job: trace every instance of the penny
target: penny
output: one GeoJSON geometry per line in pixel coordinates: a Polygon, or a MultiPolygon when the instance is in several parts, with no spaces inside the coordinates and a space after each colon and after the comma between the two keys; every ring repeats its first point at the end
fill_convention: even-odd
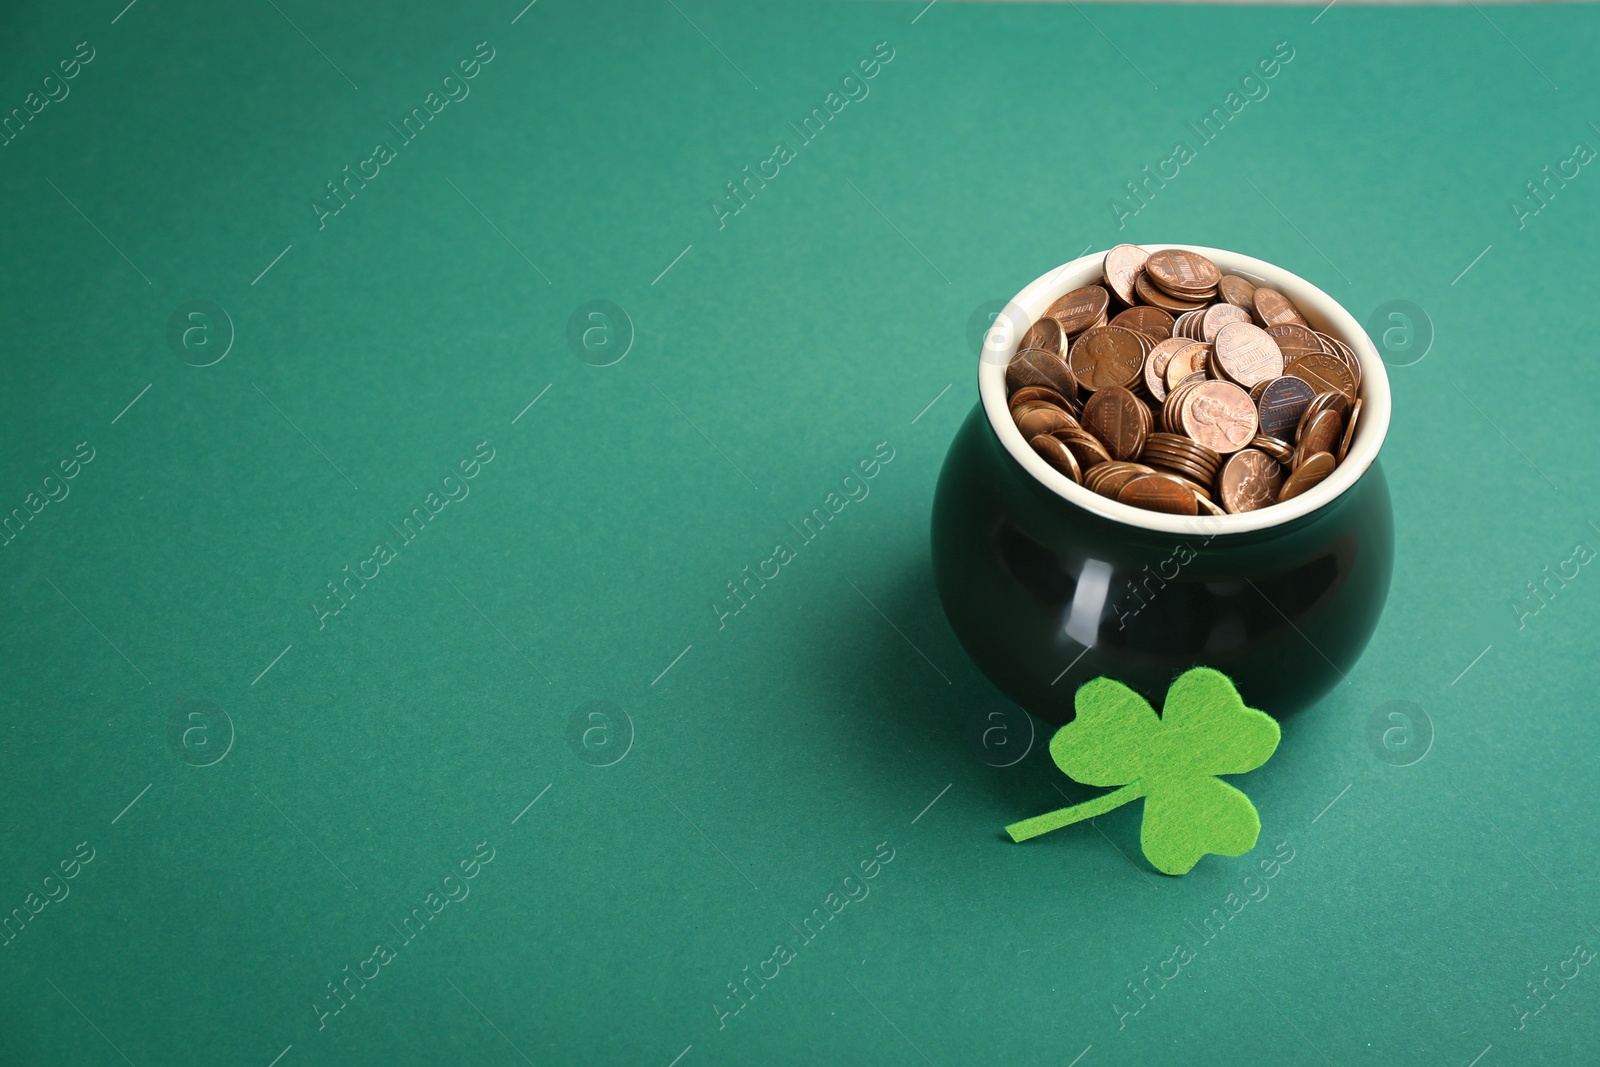
{"type": "Polygon", "coordinates": [[[1261,382],[1259,395],[1252,393],[1256,400],[1259,416],[1259,429],[1262,434],[1282,439],[1292,436],[1299,424],[1302,416],[1316,394],[1314,389],[1302,379],[1291,374],[1261,382]]]}
{"type": "Polygon", "coordinates": [[[1009,397],[1008,404],[1013,412],[1022,404],[1038,401],[1052,405],[1071,415],[1077,416],[1077,405],[1052,389],[1039,386],[1029,386],[1018,390],[1009,397]]]}
{"type": "Polygon", "coordinates": [[[1309,490],[1326,478],[1337,467],[1333,456],[1324,452],[1310,456],[1288,477],[1279,493],[1278,502],[1282,503],[1309,490]]]}
{"type": "Polygon", "coordinates": [[[1299,438],[1300,429],[1306,426],[1311,419],[1325,410],[1333,410],[1343,417],[1350,411],[1350,402],[1343,394],[1336,392],[1325,392],[1319,394],[1311,401],[1301,419],[1295,435],[1295,441],[1299,438]]]}
{"type": "Polygon", "coordinates": [[[1349,368],[1338,356],[1326,353],[1317,353],[1297,359],[1291,368],[1294,375],[1305,381],[1320,393],[1336,392],[1344,395],[1347,400],[1355,399],[1357,391],[1356,382],[1349,368]]]}
{"type": "Polygon", "coordinates": [[[1249,447],[1262,452],[1266,454],[1283,465],[1287,465],[1291,463],[1294,453],[1293,447],[1279,439],[1265,435],[1259,434],[1250,443],[1249,447]]]}
{"type": "Polygon", "coordinates": [[[1020,351],[1007,366],[1006,377],[1008,388],[1013,391],[1030,386],[1037,386],[1047,388],[1070,400],[1076,399],[1079,391],[1079,386],[1075,376],[1065,361],[1058,354],[1042,349],[1029,349],[1020,351]]]}
{"type": "Polygon", "coordinates": [[[1030,437],[1029,443],[1036,453],[1055,469],[1076,483],[1082,483],[1082,473],[1072,452],[1058,439],[1047,434],[1030,437]]]}
{"type": "Polygon", "coordinates": [[[1219,475],[1218,485],[1223,506],[1228,512],[1237,514],[1259,509],[1276,502],[1283,485],[1284,477],[1280,464],[1268,455],[1253,448],[1248,448],[1236,453],[1227,460],[1219,475]]]}
{"type": "Polygon", "coordinates": [[[1257,413],[1246,392],[1238,386],[1228,382],[1208,381],[1197,386],[1185,401],[1180,416],[1184,432],[1193,439],[1224,455],[1241,449],[1256,435],[1258,424],[1257,413]]]}
{"type": "Polygon", "coordinates": [[[1157,468],[1159,473],[1170,473],[1181,477],[1197,485],[1203,484],[1209,480],[1205,471],[1200,468],[1171,456],[1147,452],[1141,459],[1157,468]]]}
{"type": "Polygon", "coordinates": [[[1090,391],[1110,386],[1130,386],[1140,377],[1145,350],[1138,333],[1120,327],[1106,326],[1088,329],[1073,343],[1068,358],[1070,368],[1081,388],[1090,391]]]}
{"type": "Polygon", "coordinates": [[[1165,374],[1166,367],[1173,354],[1193,343],[1184,338],[1174,337],[1157,343],[1145,357],[1142,370],[1143,382],[1148,393],[1158,401],[1164,400],[1166,395],[1165,374]]]}
{"type": "Polygon", "coordinates": [[[1124,244],[1113,247],[1107,252],[1104,264],[1104,274],[1106,282],[1124,304],[1132,306],[1136,303],[1134,292],[1134,280],[1144,267],[1149,254],[1136,245],[1124,244]]]}
{"type": "Polygon", "coordinates": [[[1078,429],[1080,424],[1070,415],[1061,409],[1040,400],[1023,405],[1012,414],[1018,429],[1025,438],[1062,431],[1078,429]]]}
{"type": "Polygon", "coordinates": [[[1101,495],[1116,499],[1118,493],[1127,482],[1140,475],[1156,473],[1152,468],[1139,463],[1112,461],[1096,465],[1085,475],[1084,484],[1101,495]]]}
{"type": "Polygon", "coordinates": [[[1194,364],[1195,358],[1203,354],[1201,344],[1197,343],[1189,343],[1186,347],[1173,354],[1167,361],[1164,376],[1169,393],[1185,378],[1195,373],[1197,369],[1194,364]]]}
{"type": "Polygon", "coordinates": [[[1033,349],[1040,349],[1059,354],[1065,354],[1066,346],[1065,335],[1059,322],[1048,316],[1043,316],[1028,328],[1018,345],[1018,351],[1033,349]]]}
{"type": "Polygon", "coordinates": [[[1327,350],[1317,334],[1305,326],[1292,322],[1284,322],[1266,328],[1266,332],[1278,346],[1283,356],[1286,367],[1291,367],[1294,361],[1303,356],[1327,350]]]}
{"type": "Polygon", "coordinates": [[[1337,462],[1343,464],[1353,440],[1358,419],[1362,409],[1362,400],[1358,398],[1351,407],[1344,435],[1341,441],[1336,457],[1337,462]]]}
{"type": "Polygon", "coordinates": [[[1216,504],[1207,496],[1196,491],[1195,496],[1200,510],[1208,514],[1219,516],[1227,514],[1227,512],[1216,504]]]}
{"type": "Polygon", "coordinates": [[[1332,410],[1324,410],[1314,416],[1309,423],[1300,429],[1294,455],[1290,465],[1292,469],[1298,469],[1311,456],[1318,453],[1332,453],[1336,444],[1341,439],[1343,427],[1341,416],[1332,410]]]}
{"type": "Polygon", "coordinates": [[[1085,471],[1100,463],[1109,461],[1111,457],[1103,445],[1092,435],[1081,429],[1070,429],[1058,432],[1055,436],[1072,452],[1080,468],[1085,471]]]}
{"type": "Polygon", "coordinates": [[[1231,323],[1250,323],[1250,314],[1228,302],[1213,305],[1204,312],[1201,322],[1202,338],[1205,342],[1214,343],[1218,332],[1225,326],[1231,323]]]}
{"type": "Polygon", "coordinates": [[[1141,460],[1186,475],[1202,485],[1211,485],[1222,462],[1222,456],[1208,447],[1181,435],[1168,433],[1149,434],[1141,460]]]}
{"type": "Polygon", "coordinates": [[[1054,319],[1066,334],[1075,335],[1099,323],[1109,306],[1110,294],[1102,285],[1091,285],[1068,292],[1050,305],[1045,314],[1049,318],[1054,319]]]}
{"type": "Polygon", "coordinates": [[[1163,431],[1149,435],[1147,443],[1147,451],[1164,451],[1177,454],[1202,465],[1220,465],[1220,457],[1217,453],[1189,437],[1182,434],[1163,431]]]}
{"type": "Polygon", "coordinates": [[[1127,309],[1110,320],[1110,325],[1134,330],[1158,342],[1172,338],[1174,321],[1173,316],[1158,308],[1147,306],[1138,306],[1127,309]]]}
{"type": "Polygon", "coordinates": [[[1258,322],[1265,328],[1287,322],[1305,326],[1309,325],[1292,303],[1284,296],[1275,290],[1264,287],[1258,287],[1253,294],[1253,311],[1258,322]]]}
{"type": "Polygon", "coordinates": [[[1100,439],[1111,459],[1125,461],[1135,459],[1143,449],[1149,431],[1150,417],[1149,409],[1128,389],[1118,386],[1110,386],[1095,392],[1086,402],[1083,413],[1083,427],[1100,439]]]}
{"type": "MultiPolygon", "coordinates": [[[[1211,500],[1211,492],[1208,486],[1181,474],[1171,474],[1175,478],[1197,498],[1197,506],[1200,499],[1211,500]]],[[[1169,473],[1158,469],[1155,473],[1160,474],[1169,473]]]]}
{"type": "Polygon", "coordinates": [[[1191,300],[1178,298],[1163,292],[1152,284],[1146,272],[1142,271],[1136,277],[1134,285],[1135,294],[1143,303],[1158,307],[1173,313],[1202,309],[1206,305],[1204,300],[1191,300]]]}
{"type": "Polygon", "coordinates": [[[1330,335],[1320,333],[1316,335],[1326,348],[1341,359],[1350,370],[1355,381],[1356,388],[1359,392],[1362,379],[1362,370],[1360,362],[1352,349],[1342,341],[1330,335]]]}
{"type": "Polygon", "coordinates": [[[1215,336],[1216,365],[1219,371],[1229,380],[1247,389],[1261,381],[1280,376],[1284,373],[1284,362],[1282,354],[1277,345],[1265,331],[1250,322],[1234,321],[1222,326],[1215,336]]]}
{"type": "Polygon", "coordinates": [[[1182,515],[1197,515],[1198,509],[1195,495],[1180,479],[1157,473],[1137,476],[1126,483],[1118,492],[1117,501],[1146,509],[1182,515]]]}
{"type": "Polygon", "coordinates": [[[1206,380],[1202,375],[1195,374],[1170,389],[1167,397],[1162,406],[1160,422],[1165,432],[1179,435],[1183,433],[1181,422],[1181,409],[1187,397],[1194,387],[1206,380]]]}
{"type": "Polygon", "coordinates": [[[1236,275],[1224,275],[1219,282],[1219,294],[1224,301],[1249,312],[1253,310],[1253,299],[1256,287],[1247,280],[1236,275]]]}
{"type": "Polygon", "coordinates": [[[1221,279],[1221,272],[1213,262],[1200,254],[1182,249],[1166,249],[1151,254],[1145,264],[1145,272],[1153,282],[1167,292],[1182,295],[1197,293],[1203,294],[1214,291],[1221,279]]]}

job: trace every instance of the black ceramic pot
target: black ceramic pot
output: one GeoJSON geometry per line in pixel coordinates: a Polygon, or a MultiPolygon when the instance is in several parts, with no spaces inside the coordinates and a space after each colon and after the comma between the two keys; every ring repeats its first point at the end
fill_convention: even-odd
{"type": "Polygon", "coordinates": [[[1363,363],[1362,412],[1346,461],[1323,483],[1289,502],[1245,514],[1188,518],[1135,509],[1090,492],[1046,465],[1025,442],[1007,413],[1004,369],[1022,332],[1061,294],[1100,279],[1103,253],[1081,258],[1037,279],[1012,301],[987,337],[979,375],[980,400],[952,443],[937,485],[932,521],[932,550],[937,588],[950,623],[972,660],[999,688],[1026,710],[1053,724],[1070,721],[1076,687],[1103,674],[1143,692],[1157,709],[1171,679],[1191,666],[1208,665],[1231,675],[1246,703],[1280,717],[1302,709],[1345,680],[1374,630],[1387,597],[1393,558],[1392,511],[1378,456],[1390,418],[1390,392],[1383,363],[1359,324],[1322,290],[1280,268],[1226,251],[1192,246],[1151,245],[1146,248],[1193,247],[1229,272],[1281,291],[1299,307],[1313,326],[1349,344],[1363,363]]]}

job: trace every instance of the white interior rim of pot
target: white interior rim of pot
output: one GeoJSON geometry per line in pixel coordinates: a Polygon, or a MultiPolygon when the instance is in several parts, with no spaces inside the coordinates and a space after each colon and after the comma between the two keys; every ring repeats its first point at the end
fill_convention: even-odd
{"type": "Polygon", "coordinates": [[[1321,509],[1355,484],[1377,457],[1389,426],[1392,397],[1384,363],[1362,327],[1339,303],[1315,285],[1280,267],[1234,252],[1200,246],[1169,244],[1139,245],[1148,252],[1182,248],[1207,256],[1224,272],[1276,290],[1291,300],[1313,327],[1342,341],[1354,351],[1362,366],[1361,411],[1353,442],[1344,461],[1320,484],[1288,501],[1241,514],[1182,516],[1133,507],[1094,493],[1054,469],[1033,450],[1011,419],[1004,373],[1021,337],[1057,298],[1074,289],[1103,282],[1104,251],[1081,257],[1052,270],[1029,284],[1008,303],[986,335],[979,365],[979,392],[990,424],[1005,448],[1035,479],[1066,500],[1113,521],[1161,533],[1220,535],[1269,529],[1321,509]]]}

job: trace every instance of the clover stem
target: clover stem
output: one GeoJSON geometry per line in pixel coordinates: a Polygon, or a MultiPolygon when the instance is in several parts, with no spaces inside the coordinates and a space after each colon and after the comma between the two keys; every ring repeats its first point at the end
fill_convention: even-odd
{"type": "Polygon", "coordinates": [[[1142,781],[1137,780],[1109,793],[1077,805],[1030,818],[1007,826],[1006,830],[1015,842],[1021,842],[1065,826],[1106,813],[1143,795],[1142,781]]]}

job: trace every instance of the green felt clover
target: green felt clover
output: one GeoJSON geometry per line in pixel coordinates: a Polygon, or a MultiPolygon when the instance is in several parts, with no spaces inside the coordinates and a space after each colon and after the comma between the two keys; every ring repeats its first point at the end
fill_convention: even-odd
{"type": "Polygon", "coordinates": [[[1235,857],[1254,848],[1260,829],[1259,815],[1246,794],[1214,776],[1241,774],[1261,766],[1274,752],[1281,736],[1277,722],[1263,712],[1246,706],[1228,677],[1210,668],[1193,668],[1170,685],[1160,718],[1143,698],[1123,684],[1104,677],[1085,683],[1075,694],[1076,719],[1056,732],[1048,748],[1061,771],[1086,785],[1122,787],[1093,800],[1010,825],[1006,830],[1017,843],[1103,813],[1142,796],[1145,800],[1141,836],[1142,851],[1154,867],[1167,874],[1186,874],[1206,852],[1235,857]]]}

